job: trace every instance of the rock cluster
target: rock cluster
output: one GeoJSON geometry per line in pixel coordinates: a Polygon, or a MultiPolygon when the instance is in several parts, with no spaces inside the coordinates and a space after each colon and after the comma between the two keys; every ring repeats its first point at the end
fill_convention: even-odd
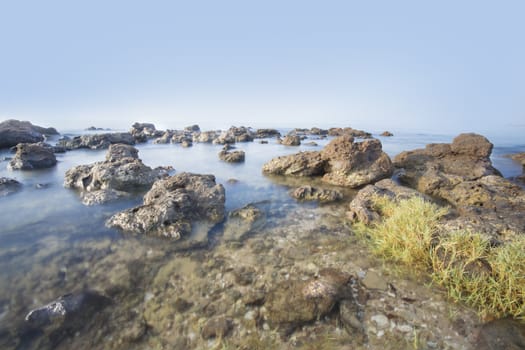
{"type": "Polygon", "coordinates": [[[232,126],[227,130],[221,133],[213,142],[213,143],[222,145],[227,144],[232,144],[238,142],[251,142],[254,138],[254,134],[252,130],[243,126],[237,127],[232,126]]]}
{"type": "Polygon", "coordinates": [[[130,133],[136,142],[140,143],[147,142],[147,140],[154,138],[159,137],[163,134],[162,131],[156,130],[155,125],[151,123],[143,123],[136,122],[132,126],[130,133]]]}
{"type": "Polygon", "coordinates": [[[370,139],[355,143],[353,136],[342,136],[333,140],[322,150],[318,152],[302,152],[297,154],[275,158],[263,166],[263,172],[267,174],[302,176],[322,176],[322,181],[335,185],[345,186],[353,188],[362,186],[392,176],[393,166],[387,154],[383,152],[380,141],[376,139],[370,139]]]}
{"type": "Polygon", "coordinates": [[[115,144],[121,144],[134,145],[136,140],[131,133],[104,133],[102,134],[89,134],[78,136],[72,137],[74,138],[65,137],[59,141],[57,145],[66,149],[71,150],[84,148],[93,149],[107,149],[110,145],[115,144]]]}
{"type": "Polygon", "coordinates": [[[177,239],[190,235],[195,227],[200,226],[207,233],[209,229],[224,219],[225,211],[224,205],[225,201],[225,192],[223,186],[216,183],[214,175],[205,175],[186,173],[181,173],[153,183],[151,190],[144,197],[144,204],[140,206],[115,214],[108,220],[107,225],[111,227],[116,227],[128,232],[140,234],[148,234],[177,239]]]}
{"type": "Polygon", "coordinates": [[[57,161],[55,156],[53,147],[44,143],[19,143],[16,147],[16,152],[14,157],[9,163],[8,167],[13,170],[28,170],[48,168],[56,165],[57,161]]]}
{"type": "Polygon", "coordinates": [[[44,141],[46,135],[58,135],[57,129],[51,128],[45,128],[38,126],[36,126],[27,121],[7,120],[0,123],[0,148],[7,148],[15,146],[19,143],[35,143],[44,141]]]}
{"type": "Polygon", "coordinates": [[[138,156],[138,150],[132,146],[123,144],[114,144],[109,147],[105,161],[99,162],[89,165],[79,165],[67,171],[65,175],[64,186],[68,188],[73,188],[81,191],[82,200],[84,204],[89,205],[103,203],[126,195],[130,192],[150,187],[156,180],[166,175],[165,169],[152,169],[142,163],[138,156]]]}

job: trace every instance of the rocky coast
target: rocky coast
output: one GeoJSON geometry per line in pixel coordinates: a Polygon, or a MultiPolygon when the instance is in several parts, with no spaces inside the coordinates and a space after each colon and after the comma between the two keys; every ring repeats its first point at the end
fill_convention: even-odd
{"type": "MultiPolygon", "coordinates": [[[[525,327],[517,318],[481,315],[475,308],[453,301],[445,288],[434,283],[429,274],[374,256],[360,225],[371,227],[385,218],[377,203],[377,197],[397,202],[416,197],[446,210],[432,235],[435,246],[451,231],[475,232],[486,237],[492,247],[506,246],[525,233],[525,190],[517,179],[505,179],[492,161],[493,144],[481,134],[461,134],[446,142],[402,152],[392,157],[385,153],[382,136],[395,143],[395,134],[376,135],[350,128],[279,130],[241,127],[203,132],[197,124],[178,130],[157,130],[152,123],[135,123],[127,133],[84,134],[45,144],[46,134],[57,130],[34,127],[28,122],[7,121],[0,124],[0,135],[10,135],[3,148],[16,147],[16,154],[0,164],[11,173],[0,173],[0,201],[7,203],[3,211],[10,214],[15,207],[28,219],[22,222],[1,216],[5,223],[0,250],[0,345],[1,349],[380,349],[524,349],[525,327]],[[43,204],[36,210],[26,205],[31,199],[43,204]],[[305,145],[314,139],[319,148],[305,145]],[[242,143],[243,150],[230,150],[242,143]],[[37,184],[48,184],[37,190],[37,184]]],[[[525,309],[523,296],[517,302],[525,309]]]]}

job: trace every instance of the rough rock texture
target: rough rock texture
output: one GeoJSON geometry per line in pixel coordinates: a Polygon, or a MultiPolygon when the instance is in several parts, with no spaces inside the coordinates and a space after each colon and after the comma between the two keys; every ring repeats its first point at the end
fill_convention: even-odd
{"type": "Polygon", "coordinates": [[[68,188],[80,189],[84,205],[89,205],[103,203],[125,195],[129,192],[150,187],[155,181],[165,175],[165,170],[161,169],[152,169],[142,163],[138,156],[138,150],[132,146],[121,144],[115,144],[110,146],[106,156],[106,160],[89,165],[79,165],[67,171],[65,175],[64,186],[68,188]]]}
{"type": "Polygon", "coordinates": [[[508,318],[505,319],[501,319],[488,322],[481,327],[474,347],[479,350],[497,350],[501,349],[510,350],[516,350],[525,349],[525,324],[516,320],[508,318]]]}
{"type": "Polygon", "coordinates": [[[141,123],[135,122],[132,126],[130,133],[136,142],[142,143],[143,142],[147,142],[147,140],[152,138],[159,137],[164,133],[155,129],[155,125],[151,123],[141,123]]]}
{"type": "Polygon", "coordinates": [[[105,133],[103,134],[99,134],[85,135],[77,136],[73,138],[64,138],[58,141],[58,146],[63,147],[69,150],[84,148],[95,149],[104,149],[108,148],[112,144],[120,144],[135,145],[135,139],[132,134],[128,133],[105,133]]]}
{"type": "Polygon", "coordinates": [[[319,188],[306,185],[307,186],[302,186],[295,189],[290,192],[290,195],[297,200],[308,201],[333,202],[334,201],[340,200],[344,197],[341,191],[319,188]]]}
{"type": "Polygon", "coordinates": [[[349,136],[357,138],[364,138],[362,139],[370,138],[372,137],[371,133],[364,131],[355,129],[348,127],[344,128],[330,128],[328,131],[328,135],[331,136],[349,136]]]}
{"type": "Polygon", "coordinates": [[[266,224],[266,212],[260,208],[260,205],[254,204],[248,204],[248,205],[230,212],[224,227],[223,239],[227,241],[238,241],[242,240],[252,232],[259,230],[266,224]]]}
{"type": "Polygon", "coordinates": [[[395,135],[394,134],[388,131],[383,131],[385,132],[381,133],[381,136],[387,137],[391,137],[395,135]]]}
{"type": "Polygon", "coordinates": [[[22,186],[21,183],[16,180],[9,178],[4,177],[0,177],[0,197],[8,195],[12,193],[14,193],[20,190],[22,186]]]}
{"type": "Polygon", "coordinates": [[[460,219],[454,223],[457,228],[469,228],[492,234],[499,234],[507,230],[519,232],[525,232],[525,219],[522,214],[525,210],[525,190],[519,186],[501,177],[499,171],[493,168],[490,158],[493,145],[483,136],[475,134],[461,134],[455,138],[451,144],[428,144],[425,149],[404,152],[395,157],[394,162],[395,167],[399,169],[399,180],[404,184],[414,188],[421,192],[437,198],[445,200],[454,206],[460,215],[460,219]]]}
{"type": "Polygon", "coordinates": [[[281,134],[278,130],[274,129],[257,129],[255,133],[254,138],[272,138],[279,137],[282,135],[281,134]]]}
{"type": "Polygon", "coordinates": [[[332,140],[321,152],[302,152],[297,154],[275,158],[263,166],[263,172],[270,174],[304,176],[323,176],[322,180],[331,184],[356,188],[391,176],[393,169],[390,159],[383,151],[379,140],[373,139],[357,142],[350,136],[342,136],[332,140]]]}
{"type": "Polygon", "coordinates": [[[53,128],[45,128],[34,125],[27,121],[7,120],[0,123],[0,148],[7,148],[15,146],[19,143],[35,143],[44,141],[44,135],[56,135],[59,133],[53,128]]]}
{"type": "Polygon", "coordinates": [[[48,168],[56,165],[57,161],[55,156],[53,147],[43,143],[19,143],[16,147],[16,152],[14,157],[9,163],[8,167],[13,170],[28,170],[48,168]]]}
{"type": "Polygon", "coordinates": [[[231,152],[226,150],[222,150],[218,155],[219,155],[219,159],[223,161],[233,163],[237,163],[244,162],[245,160],[245,152],[241,150],[233,151],[231,152]]]}
{"type": "Polygon", "coordinates": [[[187,173],[181,173],[155,182],[152,188],[144,197],[144,204],[140,206],[118,213],[108,220],[107,225],[111,227],[116,227],[128,232],[143,234],[149,234],[177,239],[190,234],[195,225],[202,225],[208,230],[224,219],[225,192],[223,186],[216,183],[214,175],[203,175],[187,173]]]}
{"type": "Polygon", "coordinates": [[[352,298],[350,284],[352,276],[338,270],[327,268],[319,271],[319,278],[314,278],[304,281],[293,280],[284,282],[269,292],[266,298],[265,306],[267,310],[267,317],[270,324],[274,326],[280,326],[294,328],[308,322],[314,321],[329,313],[340,300],[352,298]]]}
{"type": "Polygon", "coordinates": [[[195,133],[193,134],[192,141],[196,143],[212,143],[219,135],[220,134],[216,131],[203,131],[205,132],[195,133]]]}
{"type": "Polygon", "coordinates": [[[278,142],[281,144],[287,146],[299,146],[301,143],[301,137],[297,135],[286,135],[283,139],[278,142]]]}
{"type": "Polygon", "coordinates": [[[248,142],[253,141],[254,135],[250,128],[247,128],[243,126],[237,127],[232,126],[228,130],[221,133],[217,138],[213,140],[213,143],[218,144],[230,144],[238,142],[248,142]]]}
{"type": "Polygon", "coordinates": [[[378,196],[387,197],[392,200],[399,200],[408,199],[414,197],[421,197],[430,200],[430,198],[413,189],[399,185],[390,179],[384,179],[372,185],[368,185],[359,191],[358,193],[351,202],[347,214],[350,220],[362,222],[368,224],[380,218],[380,216],[374,208],[373,202],[374,198],[378,196]]]}

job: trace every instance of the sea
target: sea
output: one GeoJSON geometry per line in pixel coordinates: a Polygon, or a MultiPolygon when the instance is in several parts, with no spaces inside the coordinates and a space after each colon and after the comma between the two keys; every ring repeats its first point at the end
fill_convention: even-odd
{"type": "MultiPolygon", "coordinates": [[[[142,194],[101,205],[87,206],[82,204],[78,192],[63,186],[65,171],[81,164],[90,164],[104,159],[107,150],[94,150],[80,149],[57,154],[57,165],[49,169],[29,171],[15,171],[7,169],[8,159],[13,155],[7,150],[0,151],[0,177],[14,178],[24,185],[19,192],[0,198],[0,347],[7,349],[53,348],[61,344],[41,340],[47,333],[24,332],[24,318],[30,310],[49,303],[59,296],[85,289],[97,289],[100,285],[91,285],[89,281],[99,281],[92,274],[105,274],[104,270],[97,267],[97,272],[89,271],[97,262],[110,259],[117,249],[130,250],[121,254],[133,255],[137,245],[156,251],[169,251],[177,244],[160,238],[140,237],[127,234],[105,226],[106,220],[115,213],[142,203],[142,194]],[[134,242],[127,246],[126,241],[134,242]]],[[[219,161],[218,154],[222,146],[195,142],[192,147],[184,148],[176,144],[154,144],[150,142],[136,145],[143,163],[151,167],[172,166],[175,173],[186,172],[215,175],[217,183],[223,184],[226,192],[226,210],[231,211],[251,203],[271,202],[277,210],[272,212],[299,210],[304,205],[315,211],[316,203],[298,203],[289,196],[292,183],[265,176],[261,171],[263,164],[275,157],[303,151],[319,150],[332,139],[311,136],[299,147],[288,147],[278,144],[275,139],[268,139],[267,145],[257,142],[237,143],[236,148],[246,152],[245,162],[236,165],[219,161]],[[315,142],[316,146],[308,145],[309,140],[315,142]]],[[[394,137],[383,137],[373,133],[382,143],[384,151],[392,158],[403,151],[423,148],[430,143],[450,143],[456,135],[394,131],[394,137]]],[[[492,156],[493,165],[506,177],[514,177],[522,174],[522,166],[507,155],[525,151],[525,139],[486,135],[494,145],[492,156]]],[[[52,144],[64,135],[73,136],[89,132],[81,130],[70,130],[47,141],[52,144]]],[[[204,249],[214,250],[213,244],[204,249]]],[[[74,337],[79,335],[69,334],[63,337],[74,337]]],[[[163,264],[162,260],[156,260],[158,264],[163,264]]],[[[284,134],[289,130],[280,130],[284,134]]],[[[106,348],[99,343],[99,348],[106,348]]]]}

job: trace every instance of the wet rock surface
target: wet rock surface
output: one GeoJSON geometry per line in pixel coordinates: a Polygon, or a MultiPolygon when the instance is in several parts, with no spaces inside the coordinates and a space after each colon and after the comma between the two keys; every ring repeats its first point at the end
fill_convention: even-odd
{"type": "Polygon", "coordinates": [[[22,184],[19,182],[17,180],[5,177],[0,177],[0,197],[1,197],[14,193],[18,191],[22,188],[22,184]]]}
{"type": "Polygon", "coordinates": [[[89,134],[78,136],[72,138],[66,137],[60,140],[57,144],[57,146],[62,147],[68,150],[80,149],[84,148],[91,149],[107,149],[112,144],[122,144],[133,145],[135,144],[135,140],[134,136],[130,133],[104,133],[102,134],[89,134]]]}
{"type": "Polygon", "coordinates": [[[337,201],[343,199],[343,194],[341,191],[322,188],[306,185],[297,188],[291,191],[290,194],[295,199],[303,201],[309,201],[332,202],[337,201]]]}
{"type": "Polygon", "coordinates": [[[0,148],[7,148],[15,146],[19,143],[35,143],[45,141],[45,135],[57,135],[58,133],[56,129],[52,128],[46,128],[34,125],[27,121],[22,121],[10,119],[0,123],[0,148]]]}
{"type": "Polygon", "coordinates": [[[493,235],[498,235],[507,230],[518,232],[525,232],[525,219],[522,214],[525,210],[525,189],[501,177],[499,171],[493,167],[490,158],[493,146],[485,137],[475,134],[461,134],[455,138],[451,144],[430,144],[424,149],[404,152],[395,157],[394,164],[399,171],[399,178],[400,182],[423,193],[446,201],[456,208],[460,217],[449,225],[458,228],[467,228],[493,235]]]}
{"type": "Polygon", "coordinates": [[[125,196],[132,192],[147,189],[157,180],[162,177],[167,175],[165,170],[161,169],[152,169],[142,163],[138,156],[138,150],[132,146],[123,144],[114,144],[109,147],[105,161],[89,165],[82,165],[74,167],[66,172],[64,182],[64,187],[80,190],[83,203],[87,205],[99,204],[125,196]]]}
{"type": "Polygon", "coordinates": [[[220,160],[230,163],[241,163],[245,161],[245,152],[241,150],[232,151],[224,150],[218,154],[220,160]]]}
{"type": "Polygon", "coordinates": [[[8,167],[13,170],[28,170],[49,168],[54,166],[57,162],[53,147],[44,143],[19,143],[16,147],[16,152],[13,158],[9,163],[8,167]]]}
{"type": "Polygon", "coordinates": [[[260,203],[256,204],[249,204],[241,208],[233,210],[228,215],[228,217],[224,227],[223,236],[222,240],[231,241],[240,241],[247,237],[249,234],[261,229],[266,223],[265,203],[260,203]]]}
{"type": "Polygon", "coordinates": [[[350,136],[342,136],[333,140],[319,152],[303,152],[293,155],[274,158],[263,166],[263,172],[269,174],[303,176],[322,176],[322,181],[335,185],[344,186],[353,188],[362,186],[392,176],[393,167],[389,157],[383,151],[379,140],[373,139],[357,142],[350,136]]]}
{"type": "Polygon", "coordinates": [[[215,183],[215,176],[186,173],[181,173],[156,182],[151,189],[144,197],[144,204],[140,206],[115,214],[108,220],[107,225],[111,227],[116,227],[127,232],[142,234],[148,234],[171,238],[177,240],[190,235],[196,226],[202,226],[202,232],[199,236],[202,240],[207,241],[207,232],[216,224],[223,221],[225,213],[224,205],[225,201],[225,192],[223,186],[215,183]]]}

